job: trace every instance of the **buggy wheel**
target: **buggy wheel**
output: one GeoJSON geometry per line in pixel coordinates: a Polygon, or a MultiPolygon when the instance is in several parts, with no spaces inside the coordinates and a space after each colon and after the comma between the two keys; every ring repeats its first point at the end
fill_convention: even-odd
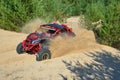
{"type": "Polygon", "coordinates": [[[19,43],[16,49],[16,51],[18,54],[22,54],[24,51],[22,45],[22,43],[19,43]]]}
{"type": "Polygon", "coordinates": [[[44,60],[49,59],[51,58],[51,54],[49,50],[47,49],[42,48],[44,49],[40,50],[36,56],[36,61],[40,61],[44,60]]]}

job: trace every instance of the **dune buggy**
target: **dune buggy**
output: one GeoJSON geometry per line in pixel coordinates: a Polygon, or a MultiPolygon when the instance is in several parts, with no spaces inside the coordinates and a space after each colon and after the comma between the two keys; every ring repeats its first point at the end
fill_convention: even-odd
{"type": "Polygon", "coordinates": [[[36,60],[39,61],[49,59],[51,58],[51,53],[49,49],[49,43],[50,39],[54,39],[55,37],[59,35],[64,36],[66,33],[69,37],[70,36],[74,37],[75,35],[72,31],[72,29],[63,24],[64,25],[52,24],[45,24],[47,25],[42,25],[41,24],[40,29],[46,29],[42,31],[45,31],[41,33],[40,33],[37,31],[38,29],[34,32],[29,34],[26,38],[26,39],[19,43],[16,49],[17,53],[20,54],[26,53],[31,54],[35,54],[36,56],[36,60]]]}

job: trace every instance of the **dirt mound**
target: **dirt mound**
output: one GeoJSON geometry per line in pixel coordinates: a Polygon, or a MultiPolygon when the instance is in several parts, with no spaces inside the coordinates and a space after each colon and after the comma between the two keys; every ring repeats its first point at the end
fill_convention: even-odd
{"type": "MultiPolygon", "coordinates": [[[[84,29],[80,29],[78,24],[75,24],[78,22],[68,22],[69,25],[74,25],[73,29],[77,36],[75,38],[71,39],[67,39],[59,37],[51,41],[50,47],[50,51],[51,49],[53,59],[48,60],[39,62],[36,62],[35,57],[34,55],[29,55],[25,54],[21,55],[18,55],[15,50],[18,43],[22,41],[26,36],[26,34],[11,32],[3,30],[0,30],[0,37],[1,35],[0,41],[1,45],[0,46],[0,79],[3,80],[120,80],[120,67],[119,69],[120,63],[120,51],[117,50],[113,48],[107,46],[101,45],[98,44],[95,39],[94,34],[92,31],[89,31],[84,29]]],[[[68,21],[74,20],[76,20],[79,19],[75,17],[68,21]]]]}

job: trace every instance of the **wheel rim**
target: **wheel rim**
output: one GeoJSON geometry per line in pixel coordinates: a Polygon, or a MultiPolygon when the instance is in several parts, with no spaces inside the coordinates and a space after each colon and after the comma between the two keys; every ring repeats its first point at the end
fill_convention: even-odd
{"type": "Polygon", "coordinates": [[[44,53],[42,56],[42,60],[49,59],[49,54],[48,53],[44,53]]]}

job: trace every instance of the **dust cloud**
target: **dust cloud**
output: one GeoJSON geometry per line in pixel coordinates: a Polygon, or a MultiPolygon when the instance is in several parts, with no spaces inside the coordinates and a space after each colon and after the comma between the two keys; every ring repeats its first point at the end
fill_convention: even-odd
{"type": "Polygon", "coordinates": [[[93,32],[91,31],[89,31],[85,29],[79,30],[77,28],[76,32],[74,31],[76,33],[76,37],[72,38],[68,38],[64,37],[66,38],[62,37],[58,37],[52,40],[50,44],[50,50],[52,54],[52,56],[53,58],[58,57],[72,53],[74,51],[78,51],[79,49],[79,51],[92,49],[96,48],[96,44],[97,46],[98,48],[98,43],[97,45],[96,42],[95,37],[93,32]]]}
{"type": "MultiPolygon", "coordinates": [[[[66,24],[73,29],[73,32],[77,35],[73,38],[65,37],[61,37],[59,36],[54,39],[53,38],[50,42],[50,44],[49,48],[52,54],[52,56],[53,58],[69,54],[73,51],[80,50],[85,50],[95,48],[97,44],[96,43],[95,37],[93,32],[79,27],[83,26],[82,27],[86,26],[82,23],[78,23],[81,21],[79,21],[80,17],[71,17],[73,18],[69,18],[68,17],[67,22],[66,24]]],[[[27,33],[29,33],[34,32],[37,27],[41,24],[45,24],[45,21],[41,19],[35,19],[33,20],[32,20],[25,25],[22,30],[22,32],[27,33]]]]}
{"type": "Polygon", "coordinates": [[[34,19],[30,21],[23,26],[22,31],[24,33],[31,33],[35,31],[40,24],[45,24],[45,21],[42,19],[37,18],[35,19],[34,19]]]}
{"type": "Polygon", "coordinates": [[[95,36],[93,32],[94,31],[92,31],[85,29],[83,29],[87,27],[85,24],[85,22],[81,22],[81,17],[77,16],[76,17],[72,17],[67,19],[66,22],[67,22],[66,24],[70,27],[71,27],[73,31],[76,35],[74,38],[70,38],[58,37],[52,40],[50,44],[50,50],[52,54],[52,56],[53,58],[58,57],[65,55],[67,55],[79,50],[80,51],[86,51],[92,49],[98,48],[99,46],[96,41],[95,36]]]}

